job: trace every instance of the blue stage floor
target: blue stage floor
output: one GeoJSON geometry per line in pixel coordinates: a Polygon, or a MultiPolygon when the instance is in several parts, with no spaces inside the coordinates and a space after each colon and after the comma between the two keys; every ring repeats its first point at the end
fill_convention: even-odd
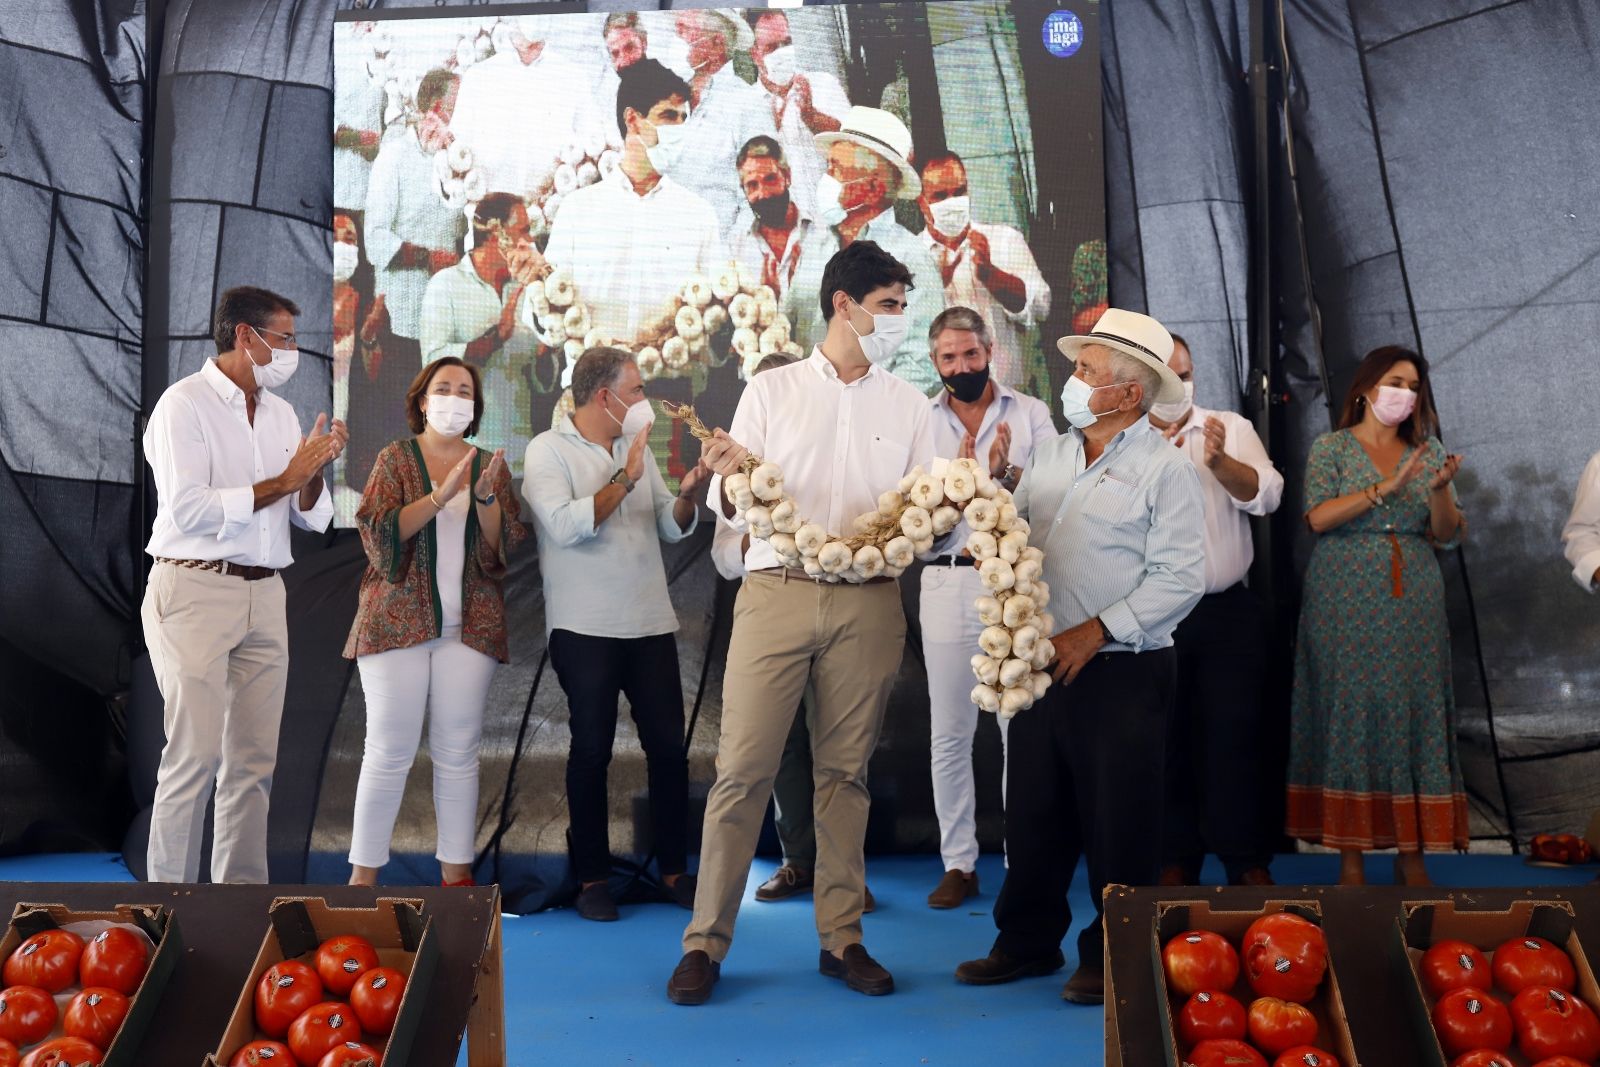
{"type": "MultiPolygon", "coordinates": [[[[509,1065],[516,1067],[550,1064],[615,1065],[951,1065],[975,1063],[1090,1065],[1103,1061],[1101,1012],[1061,1002],[1058,990],[1075,963],[1067,938],[1068,968],[1058,975],[989,988],[962,987],[950,974],[957,962],[985,954],[994,935],[989,911],[1004,874],[998,857],[985,857],[979,867],[983,894],[963,909],[934,913],[924,900],[941,872],[935,856],[872,858],[867,871],[880,910],[865,919],[866,945],[895,975],[898,990],[890,997],[865,998],[819,975],[809,896],[769,905],[746,898],[734,947],[712,1002],[700,1008],[680,1008],[665,1000],[664,985],[679,956],[679,939],[688,912],[663,904],[626,908],[617,924],[593,924],[565,909],[504,920],[509,1065]]],[[[1428,861],[1436,882],[1456,886],[1577,885],[1591,880],[1595,868],[1539,869],[1508,856],[1443,856],[1428,861]]],[[[0,861],[0,879],[11,881],[118,881],[131,877],[115,856],[32,856],[0,861]]],[[[1273,869],[1280,882],[1326,883],[1336,875],[1336,857],[1324,855],[1280,856],[1273,869]]],[[[1377,855],[1368,862],[1374,884],[1389,882],[1391,858],[1377,855]]],[[[1080,922],[1089,908],[1080,873],[1072,902],[1080,922]]],[[[774,865],[763,861],[752,874],[751,891],[774,865]]]]}

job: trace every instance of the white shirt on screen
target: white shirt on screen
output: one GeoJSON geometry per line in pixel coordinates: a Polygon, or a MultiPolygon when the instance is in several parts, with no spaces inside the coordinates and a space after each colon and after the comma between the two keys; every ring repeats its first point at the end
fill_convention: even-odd
{"type": "Polygon", "coordinates": [[[505,191],[526,198],[540,179],[554,174],[562,148],[577,137],[582,98],[574,89],[586,78],[577,66],[555,55],[547,45],[533,62],[525,65],[515,49],[498,53],[464,71],[449,129],[471,149],[475,166],[482,168],[490,191],[505,191]]]}
{"type": "Polygon", "coordinates": [[[936,269],[954,259],[955,267],[948,284],[944,285],[944,297],[949,305],[968,307],[978,312],[989,325],[995,341],[992,373],[999,382],[1014,387],[1023,384],[1026,354],[1035,343],[1030,334],[1049,314],[1052,294],[1023,235],[1011,226],[973,222],[969,227],[988,239],[992,265],[1022,280],[1027,294],[1023,308],[1015,314],[1007,309],[977,277],[967,242],[952,250],[937,242],[929,230],[923,230],[922,239],[936,269]]]}
{"type": "Polygon", "coordinates": [[[1562,536],[1568,561],[1573,565],[1573,578],[1588,592],[1595,592],[1593,577],[1600,565],[1600,452],[1588,462],[1581,478],[1570,517],[1564,528],[1562,536]]]}
{"type": "MultiPolygon", "coordinates": [[[[738,222],[729,240],[731,256],[757,273],[763,283],[772,287],[781,304],[795,275],[810,234],[817,226],[807,211],[797,203],[798,217],[795,227],[789,232],[786,246],[781,256],[776,255],[759,228],[759,223],[748,204],[740,211],[738,222]]],[[[820,315],[820,308],[815,305],[810,309],[812,316],[820,315]]]]}
{"type": "Polygon", "coordinates": [[[460,251],[467,224],[463,212],[449,208],[434,189],[433,157],[423,149],[413,129],[398,136],[385,137],[371,174],[364,228],[367,254],[375,269],[375,293],[384,296],[393,334],[414,340],[420,337],[421,308],[431,274],[426,267],[400,267],[395,261],[404,242],[434,250],[460,251]]]}
{"type": "MultiPolygon", "coordinates": [[[[987,465],[999,426],[1004,423],[1009,425],[1011,433],[1008,463],[1026,470],[1038,443],[1059,436],[1047,405],[1035,398],[1015,391],[995,381],[994,396],[985,412],[976,439],[974,455],[980,464],[987,465]]],[[[931,403],[935,449],[938,456],[949,459],[958,457],[967,430],[951,406],[949,392],[942,388],[931,403]]],[[[955,529],[949,543],[951,553],[961,553],[971,533],[964,520],[955,529]]]]}
{"type": "MultiPolygon", "coordinates": [[[[798,97],[792,82],[781,95],[766,93],[766,99],[776,118],[777,137],[790,168],[792,185],[791,196],[807,216],[814,212],[816,188],[826,169],[825,157],[815,144],[815,132],[808,127],[801,113],[798,97]]],[[[838,77],[824,72],[808,72],[803,75],[810,87],[812,104],[815,110],[842,122],[852,105],[838,77]]]]}
{"type": "Polygon", "coordinates": [[[314,531],[326,530],[333,516],[332,498],[325,485],[311,510],[301,511],[298,491],[255,511],[253,485],[283,473],[303,436],[292,405],[265,389],[258,389],[254,425],[248,418],[245,393],[208,358],[201,370],[172,384],[157,402],[143,437],[144,453],[153,473],[159,504],[147,553],[153,557],[231,562],[281,570],[292,564],[289,523],[314,531]]]}
{"type": "Polygon", "coordinates": [[[712,75],[697,105],[692,105],[689,117],[683,125],[681,157],[671,176],[705,200],[715,212],[719,237],[732,230],[739,208],[745,203],[736,166],[737,153],[750,138],[760,135],[775,136],[777,131],[764,92],[737,76],[731,62],[712,75]]]}
{"type": "Polygon", "coordinates": [[[695,194],[665,175],[641,197],[620,167],[605,178],[566,197],[559,208],[545,252],[547,262],[572,271],[578,299],[590,309],[591,325],[623,343],[633,342],[643,327],[659,322],[692,274],[709,275],[728,260],[711,207],[695,194]]]}
{"type": "MultiPolygon", "coordinates": [[[[877,366],[847,385],[819,349],[806,360],[760,373],[745,385],[728,432],[741,446],[781,466],[786,493],[794,498],[803,517],[835,534],[849,534],[855,516],[876,510],[878,496],[917,466],[930,464],[935,452],[928,399],[912,386],[877,366]]],[[[754,539],[745,558],[745,569],[752,571],[781,566],[767,542],[754,539]]],[[[710,501],[721,501],[721,476],[714,476],[708,490],[710,501]]],[[[742,532],[745,520],[737,515],[726,524],[742,532]]]]}
{"type": "Polygon", "coordinates": [[[1266,516],[1277,510],[1284,490],[1284,478],[1272,463],[1250,420],[1232,411],[1212,411],[1194,405],[1184,425],[1172,439],[1182,449],[1199,474],[1204,502],[1205,594],[1217,593],[1245,580],[1253,560],[1253,546],[1248,516],[1266,516]],[[1205,421],[1214,416],[1225,425],[1224,453],[1257,471],[1258,487],[1256,495],[1246,502],[1234,498],[1205,464],[1205,421]]]}
{"type": "MultiPolygon", "coordinates": [[[[336,131],[340,125],[355,130],[382,133],[385,96],[382,86],[375,83],[362,71],[342,81],[334,95],[334,122],[336,131]]],[[[367,203],[369,177],[373,164],[355,148],[334,147],[334,204],[336,208],[353,211],[364,211],[367,203]]]]}

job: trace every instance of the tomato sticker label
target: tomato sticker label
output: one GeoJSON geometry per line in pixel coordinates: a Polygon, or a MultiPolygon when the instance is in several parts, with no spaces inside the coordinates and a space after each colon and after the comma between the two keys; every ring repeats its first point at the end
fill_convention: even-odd
{"type": "Polygon", "coordinates": [[[281,975],[276,984],[279,989],[289,988],[294,984],[295,980],[292,976],[286,975],[281,975]]]}
{"type": "Polygon", "coordinates": [[[354,974],[362,967],[359,961],[354,958],[347,958],[342,965],[343,970],[347,973],[354,974]]]}
{"type": "Polygon", "coordinates": [[[371,987],[374,989],[381,989],[386,988],[388,981],[387,976],[379,976],[373,980],[371,987]]]}

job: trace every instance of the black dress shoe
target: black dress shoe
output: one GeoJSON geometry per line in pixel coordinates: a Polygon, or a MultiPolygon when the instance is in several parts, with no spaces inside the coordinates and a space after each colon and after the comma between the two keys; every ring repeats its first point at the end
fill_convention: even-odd
{"type": "Polygon", "coordinates": [[[786,864],[777,869],[770,878],[757,888],[754,895],[755,899],[762,902],[772,902],[812,890],[814,882],[813,872],[786,864]]]}
{"type": "Polygon", "coordinates": [[[670,899],[679,906],[688,910],[693,910],[697,883],[696,876],[689,874],[681,874],[671,886],[663,885],[670,899]]]}
{"type": "Polygon", "coordinates": [[[849,988],[869,996],[877,996],[892,993],[894,988],[892,975],[869,955],[860,943],[847,945],[843,951],[841,960],[825,949],[821,951],[819,959],[819,972],[826,976],[843,979],[849,988]]]}
{"type": "Polygon", "coordinates": [[[1051,956],[1030,958],[1014,957],[994,948],[988,956],[982,959],[968,961],[956,967],[955,976],[957,980],[966,984],[979,985],[1003,984],[1023,978],[1051,974],[1063,967],[1065,961],[1062,953],[1058,948],[1051,956]]]}
{"type": "Polygon", "coordinates": [[[605,922],[616,921],[619,917],[618,909],[605,883],[597,883],[581,890],[575,903],[576,910],[581,917],[588,920],[605,922]]]}
{"type": "Polygon", "coordinates": [[[1087,1005],[1101,1005],[1104,1000],[1104,975],[1101,968],[1080,966],[1069,979],[1063,988],[1061,995],[1063,999],[1072,1003],[1087,1005]]]}
{"type": "Polygon", "coordinates": [[[703,1004],[710,998],[713,987],[720,977],[720,963],[710,959],[707,953],[701,950],[695,950],[685,954],[675,969],[667,985],[667,994],[670,1000],[676,1004],[688,1006],[703,1004]]]}

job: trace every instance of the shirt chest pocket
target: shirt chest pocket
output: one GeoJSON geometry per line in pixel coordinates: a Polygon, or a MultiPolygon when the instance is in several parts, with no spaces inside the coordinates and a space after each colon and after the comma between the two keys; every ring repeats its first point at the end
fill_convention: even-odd
{"type": "Polygon", "coordinates": [[[1143,496],[1138,487],[1113,477],[1107,476],[1098,480],[1089,490],[1082,508],[1084,518],[1100,523],[1115,525],[1138,522],[1143,516],[1143,496]]]}
{"type": "Polygon", "coordinates": [[[874,434],[869,441],[866,453],[866,467],[869,483],[875,493],[894,487],[906,472],[909,446],[874,434]]]}

